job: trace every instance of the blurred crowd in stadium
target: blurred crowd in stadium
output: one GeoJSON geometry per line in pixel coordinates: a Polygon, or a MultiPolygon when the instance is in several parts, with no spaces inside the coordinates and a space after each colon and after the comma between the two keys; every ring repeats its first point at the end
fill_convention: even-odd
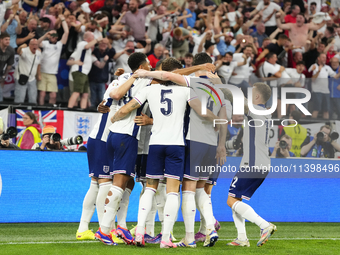
{"type": "MultiPolygon", "coordinates": [[[[225,83],[236,85],[246,93],[246,88],[258,81],[265,81],[272,87],[299,87],[306,88],[312,92],[312,100],[306,105],[313,114],[312,118],[340,119],[340,81],[339,77],[340,39],[340,1],[306,0],[251,0],[233,1],[207,0],[203,1],[187,0],[149,0],[145,2],[120,0],[75,1],[51,0],[46,1],[36,0],[29,1],[9,0],[2,3],[0,11],[1,34],[0,38],[1,56],[0,61],[1,71],[0,102],[3,101],[2,90],[6,76],[15,63],[15,53],[20,56],[14,72],[15,85],[14,102],[44,105],[57,103],[58,84],[56,77],[60,60],[65,59],[69,68],[69,97],[60,100],[67,100],[69,108],[78,107],[83,108],[96,107],[101,100],[107,84],[115,78],[114,71],[122,67],[126,73],[131,71],[127,63],[128,56],[135,52],[145,52],[153,68],[159,60],[172,56],[182,61],[184,67],[191,67],[194,54],[204,52],[210,55],[219,75],[225,83]]],[[[278,92],[278,118],[282,117],[280,113],[280,92],[278,92]]],[[[267,107],[271,106],[273,100],[269,100],[267,107]]],[[[293,96],[300,98],[300,93],[293,96]]]]}

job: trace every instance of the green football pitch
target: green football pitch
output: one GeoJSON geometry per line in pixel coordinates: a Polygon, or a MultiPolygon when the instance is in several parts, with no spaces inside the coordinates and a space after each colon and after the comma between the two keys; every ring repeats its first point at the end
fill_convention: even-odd
{"type": "MultiPolygon", "coordinates": [[[[265,245],[257,248],[256,244],[259,238],[259,228],[253,224],[247,222],[246,225],[248,236],[250,240],[251,247],[234,247],[226,246],[227,242],[235,238],[236,232],[233,222],[222,222],[219,233],[219,240],[214,247],[207,248],[203,247],[203,243],[199,243],[196,249],[190,248],[160,249],[158,245],[146,244],[145,248],[139,248],[122,244],[115,246],[106,246],[97,241],[77,241],[75,238],[78,223],[30,223],[0,224],[0,255],[15,254],[20,254],[49,255],[60,254],[64,255],[73,254],[82,255],[89,254],[93,255],[120,254],[126,255],[135,254],[141,255],[146,254],[253,254],[340,254],[340,223],[276,223],[278,231],[273,235],[265,245]]],[[[174,235],[179,241],[184,235],[185,231],[183,222],[175,222],[174,235]]],[[[91,223],[89,227],[96,231],[98,227],[98,223],[91,223]]],[[[160,231],[160,224],[156,223],[155,232],[160,231]]],[[[128,223],[128,227],[132,227],[133,223],[128,223]]],[[[196,231],[199,227],[197,222],[196,231]]]]}

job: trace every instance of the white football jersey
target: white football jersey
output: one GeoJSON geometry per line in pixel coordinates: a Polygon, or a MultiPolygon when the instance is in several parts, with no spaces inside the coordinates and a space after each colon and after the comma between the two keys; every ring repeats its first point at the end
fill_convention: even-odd
{"type": "MultiPolygon", "coordinates": [[[[215,86],[206,76],[202,77],[191,77],[185,76],[188,84],[194,90],[201,102],[205,97],[207,101],[206,108],[213,112],[217,116],[221,108],[225,106],[225,102],[224,95],[221,90],[215,87],[215,86]]],[[[190,118],[189,127],[186,139],[189,140],[216,146],[218,141],[218,132],[215,131],[212,122],[208,122],[203,118],[200,117],[195,111],[191,109],[190,114],[190,118]]]]}
{"type": "MultiPolygon", "coordinates": [[[[115,132],[113,133],[127,134],[134,137],[139,141],[140,135],[140,127],[134,121],[135,117],[141,115],[142,109],[143,111],[143,106],[131,112],[121,120],[114,123],[109,127],[110,131],[115,132]]],[[[138,77],[133,84],[130,89],[118,102],[118,107],[121,107],[128,103],[131,99],[135,97],[138,93],[140,91],[151,83],[152,79],[147,78],[143,79],[138,77]]],[[[118,80],[118,86],[120,86],[124,83],[130,78],[132,74],[122,74],[118,80]]]]}
{"type": "MultiPolygon", "coordinates": [[[[240,166],[241,167],[250,167],[257,166],[260,170],[262,166],[268,167],[270,164],[270,159],[268,151],[269,138],[270,128],[271,122],[270,124],[271,115],[256,115],[250,112],[244,116],[245,124],[243,138],[243,152],[244,152],[240,166]]],[[[264,105],[254,105],[254,108],[260,110],[265,110],[264,105]]]]}
{"type": "Polygon", "coordinates": [[[112,89],[113,89],[118,86],[118,80],[114,80],[108,87],[104,94],[103,99],[104,100],[106,100],[105,105],[110,107],[110,112],[103,114],[99,117],[97,122],[94,127],[89,136],[93,139],[98,139],[103,141],[106,142],[110,131],[108,126],[112,125],[111,121],[111,117],[114,116],[114,115],[119,108],[118,103],[118,101],[111,99],[109,95],[112,89]]]}
{"type": "Polygon", "coordinates": [[[134,98],[142,106],[147,99],[153,118],[153,125],[151,130],[150,145],[178,145],[185,146],[184,135],[184,118],[187,102],[198,97],[192,89],[175,85],[171,85],[167,86],[159,84],[153,84],[145,88],[134,98]]]}

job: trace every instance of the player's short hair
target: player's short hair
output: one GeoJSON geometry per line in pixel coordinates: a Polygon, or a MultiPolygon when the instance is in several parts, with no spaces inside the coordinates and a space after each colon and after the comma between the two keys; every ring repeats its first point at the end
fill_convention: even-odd
{"type": "Polygon", "coordinates": [[[9,38],[10,38],[10,36],[7,32],[3,32],[2,34],[1,32],[0,39],[9,38]]]}
{"type": "Polygon", "coordinates": [[[192,58],[195,56],[191,55],[193,54],[189,52],[187,53],[186,53],[184,57],[187,58],[192,58]]]}
{"type": "Polygon", "coordinates": [[[260,82],[253,84],[253,87],[256,87],[256,89],[261,95],[265,103],[266,102],[267,102],[271,96],[271,89],[267,84],[260,82]]]}
{"type": "Polygon", "coordinates": [[[280,139],[285,138],[289,140],[293,140],[292,139],[289,135],[285,134],[279,139],[282,140],[280,139]]]}
{"type": "Polygon", "coordinates": [[[278,39],[280,40],[284,40],[284,39],[288,40],[289,39],[287,35],[283,34],[279,35],[278,39]]]}
{"type": "Polygon", "coordinates": [[[300,65],[304,65],[305,67],[305,62],[303,61],[298,61],[296,64],[296,66],[300,65]]]}
{"type": "Polygon", "coordinates": [[[163,71],[167,71],[169,72],[173,71],[177,69],[181,69],[183,67],[180,61],[179,62],[176,58],[170,57],[165,59],[162,62],[162,69],[163,71]]]}
{"type": "Polygon", "coordinates": [[[301,113],[299,111],[295,110],[290,113],[290,114],[296,122],[299,122],[301,118],[301,113]]]}
{"type": "Polygon", "coordinates": [[[194,57],[193,62],[193,66],[209,63],[212,63],[212,59],[211,58],[207,53],[203,52],[199,53],[197,53],[194,57]]]}
{"type": "Polygon", "coordinates": [[[156,63],[155,70],[161,70],[161,68],[160,68],[162,64],[163,60],[160,60],[156,63]]]}
{"type": "Polygon", "coordinates": [[[139,52],[135,52],[130,55],[128,59],[128,64],[133,73],[134,72],[138,69],[140,65],[142,65],[147,62],[147,56],[143,53],[139,52]]]}

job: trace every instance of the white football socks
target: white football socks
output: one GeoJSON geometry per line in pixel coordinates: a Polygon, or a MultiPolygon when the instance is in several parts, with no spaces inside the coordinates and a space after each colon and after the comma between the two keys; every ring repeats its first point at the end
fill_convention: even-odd
{"type": "Polygon", "coordinates": [[[155,195],[155,199],[158,212],[159,222],[160,220],[162,227],[162,231],[160,232],[163,232],[164,213],[164,209],[166,198],[166,184],[162,183],[159,183],[156,194],[155,195]]]}
{"type": "Polygon", "coordinates": [[[124,191],[119,187],[112,185],[108,193],[105,203],[106,204],[103,217],[102,222],[100,225],[101,231],[106,234],[110,233],[112,223],[114,220],[124,191]]]}
{"type": "Polygon", "coordinates": [[[99,188],[98,185],[99,184],[95,181],[91,181],[91,183],[86,195],[83,201],[83,205],[81,218],[78,230],[79,232],[83,232],[88,230],[89,221],[90,222],[96,207],[96,200],[99,188]]]}
{"type": "Polygon", "coordinates": [[[119,207],[117,214],[117,224],[121,227],[126,229],[127,227],[126,223],[126,219],[129,202],[129,198],[131,194],[131,189],[127,188],[126,188],[123,194],[119,207]]]}
{"type": "Polygon", "coordinates": [[[147,217],[151,210],[154,196],[156,192],[156,190],[152,188],[146,187],[144,192],[139,202],[138,221],[136,231],[136,235],[139,234],[145,235],[145,225],[147,217]]]}
{"type": "MultiPolygon", "coordinates": [[[[200,212],[203,216],[206,222],[206,228],[208,232],[211,232],[213,229],[214,231],[214,224],[215,222],[213,221],[214,217],[213,218],[212,206],[209,197],[205,191],[204,188],[200,188],[196,189],[196,196],[195,194],[196,205],[200,212]]],[[[202,233],[205,234],[207,233],[202,233]]]]}
{"type": "Polygon", "coordinates": [[[234,221],[235,226],[237,230],[238,236],[238,240],[245,241],[247,240],[247,238],[245,226],[245,219],[243,217],[233,210],[232,209],[232,214],[234,221]]]}
{"type": "Polygon", "coordinates": [[[175,220],[176,215],[178,210],[178,193],[176,192],[171,192],[167,194],[167,198],[165,203],[164,212],[164,225],[162,235],[162,241],[169,242],[170,238],[170,231],[172,230],[175,220]]]}
{"type": "Polygon", "coordinates": [[[195,240],[194,235],[195,217],[196,211],[195,196],[195,192],[189,191],[183,191],[182,194],[182,213],[185,226],[186,234],[185,238],[188,243],[190,243],[194,241],[195,240]]]}
{"type": "Polygon", "coordinates": [[[262,218],[255,212],[251,206],[240,201],[238,201],[233,204],[232,209],[236,212],[241,216],[251,222],[254,223],[262,229],[266,228],[270,226],[270,223],[266,221],[262,218]]]}
{"type": "Polygon", "coordinates": [[[96,206],[98,218],[99,224],[100,225],[104,214],[105,206],[105,200],[112,185],[112,184],[111,180],[110,182],[106,182],[102,183],[99,184],[99,189],[98,194],[96,200],[96,206]]]}
{"type": "Polygon", "coordinates": [[[157,210],[156,200],[157,199],[153,198],[152,206],[150,211],[147,217],[146,222],[146,229],[145,227],[146,234],[147,234],[153,237],[154,235],[155,217],[157,210]]]}
{"type": "MultiPolygon", "coordinates": [[[[209,199],[211,204],[212,205],[211,194],[208,194],[209,199]]],[[[215,225],[216,220],[214,216],[214,213],[213,216],[213,221],[215,225]]],[[[213,207],[212,206],[212,211],[213,211],[213,207]]]]}

